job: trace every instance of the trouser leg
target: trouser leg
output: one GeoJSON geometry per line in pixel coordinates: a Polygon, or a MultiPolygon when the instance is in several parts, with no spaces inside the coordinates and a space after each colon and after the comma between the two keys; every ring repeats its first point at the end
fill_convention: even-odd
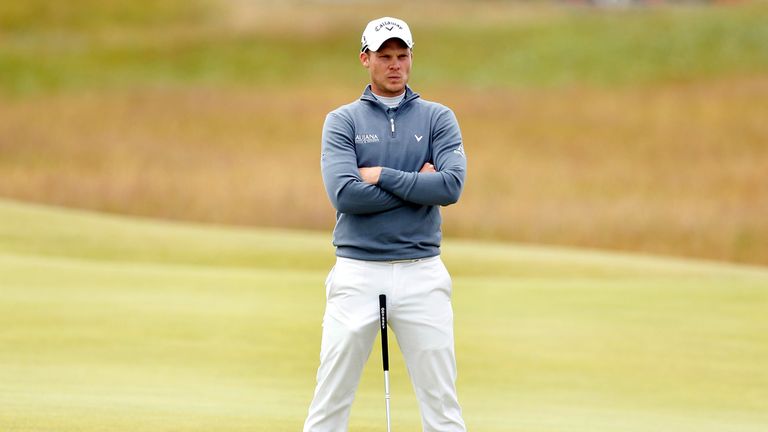
{"type": "Polygon", "coordinates": [[[323,330],[321,348],[321,361],[317,376],[317,384],[314,395],[304,427],[304,432],[339,432],[347,430],[350,410],[363,368],[371,352],[378,329],[378,283],[383,281],[382,277],[377,277],[375,268],[368,268],[362,263],[358,263],[347,260],[339,260],[328,279],[326,288],[327,292],[326,310],[323,320],[323,330]]]}
{"type": "Polygon", "coordinates": [[[458,401],[455,383],[457,374],[454,350],[453,317],[451,302],[451,280],[440,258],[402,266],[396,277],[395,284],[397,292],[393,297],[394,304],[390,316],[390,323],[404,357],[420,407],[424,432],[462,432],[466,431],[458,401]]]}

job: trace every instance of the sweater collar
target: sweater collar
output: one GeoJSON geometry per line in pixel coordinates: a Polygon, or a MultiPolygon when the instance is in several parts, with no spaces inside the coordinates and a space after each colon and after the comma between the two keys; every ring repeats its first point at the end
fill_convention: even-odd
{"type": "MultiPolygon", "coordinates": [[[[375,97],[371,90],[371,86],[369,83],[366,87],[360,99],[370,101],[379,104],[386,109],[388,108],[375,97]]],[[[406,86],[405,95],[399,106],[402,107],[411,101],[420,97],[420,95],[412,90],[407,84],[406,86]]]]}

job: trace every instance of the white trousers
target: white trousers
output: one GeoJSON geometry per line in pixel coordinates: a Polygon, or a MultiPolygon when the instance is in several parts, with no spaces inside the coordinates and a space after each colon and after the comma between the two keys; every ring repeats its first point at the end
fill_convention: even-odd
{"type": "Polygon", "coordinates": [[[466,432],[455,388],[456,372],[453,330],[453,313],[451,303],[451,280],[440,256],[420,260],[400,262],[377,262],[338,258],[326,281],[327,304],[324,317],[319,369],[317,373],[317,384],[303,432],[347,432],[350,410],[363,368],[372,350],[373,343],[379,330],[378,295],[387,295],[388,322],[395,335],[406,364],[420,407],[423,432],[466,432]]]}

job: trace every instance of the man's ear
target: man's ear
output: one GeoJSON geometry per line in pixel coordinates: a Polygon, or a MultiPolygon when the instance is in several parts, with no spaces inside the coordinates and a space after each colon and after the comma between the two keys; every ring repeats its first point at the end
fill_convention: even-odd
{"type": "Polygon", "coordinates": [[[360,59],[360,61],[363,66],[363,67],[368,68],[369,66],[369,59],[370,61],[369,55],[367,51],[363,51],[365,52],[361,52],[359,57],[360,59]]]}

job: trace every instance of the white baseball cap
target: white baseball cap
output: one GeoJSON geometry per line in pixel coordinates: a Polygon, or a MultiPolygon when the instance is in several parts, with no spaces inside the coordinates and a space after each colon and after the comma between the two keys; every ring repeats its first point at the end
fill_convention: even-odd
{"type": "Polygon", "coordinates": [[[399,19],[390,17],[383,17],[370,21],[367,25],[363,33],[361,41],[361,53],[367,49],[377,51],[384,42],[391,38],[397,38],[401,40],[411,49],[414,45],[411,33],[407,23],[399,19]]]}

